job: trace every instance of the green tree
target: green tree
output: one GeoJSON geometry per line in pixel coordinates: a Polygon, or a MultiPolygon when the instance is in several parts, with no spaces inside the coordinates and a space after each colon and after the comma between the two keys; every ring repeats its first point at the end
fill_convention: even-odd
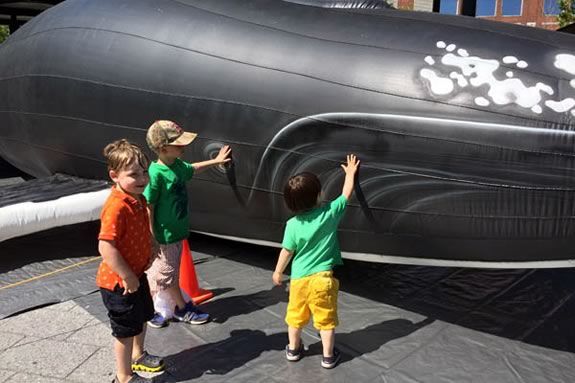
{"type": "Polygon", "coordinates": [[[7,38],[9,34],[9,30],[7,26],[4,26],[0,25],[0,43],[1,43],[7,38]]]}
{"type": "Polygon", "coordinates": [[[559,6],[560,12],[557,18],[560,27],[563,27],[575,22],[575,1],[571,0],[559,0],[559,6]]]}

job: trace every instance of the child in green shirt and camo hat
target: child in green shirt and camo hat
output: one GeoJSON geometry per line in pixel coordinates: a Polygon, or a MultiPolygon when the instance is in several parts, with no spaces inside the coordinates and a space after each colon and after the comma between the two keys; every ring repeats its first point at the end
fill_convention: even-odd
{"type": "MultiPolygon", "coordinates": [[[[150,164],[149,171],[150,182],[144,192],[148,205],[152,232],[159,245],[159,252],[148,272],[152,294],[156,296],[161,291],[167,294],[167,301],[175,303],[174,319],[192,324],[203,324],[209,320],[209,315],[200,311],[192,302],[185,302],[179,286],[179,271],[182,246],[182,241],[187,240],[189,233],[188,198],[186,184],[195,173],[210,167],[224,164],[230,161],[231,149],[227,145],[221,148],[218,154],[214,159],[196,163],[188,163],[182,159],[186,147],[196,138],[197,134],[183,131],[174,121],[160,120],[155,122],[149,127],[146,138],[149,147],[158,155],[158,159],[150,164]]],[[[167,325],[169,319],[157,311],[153,319],[148,322],[150,326],[158,328],[167,325]]]]}

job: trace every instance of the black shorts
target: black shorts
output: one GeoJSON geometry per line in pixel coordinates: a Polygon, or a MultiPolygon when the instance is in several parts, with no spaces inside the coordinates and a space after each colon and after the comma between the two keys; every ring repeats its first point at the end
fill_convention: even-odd
{"type": "Polygon", "coordinates": [[[139,335],[143,330],[144,324],[153,317],[154,313],[153,301],[151,296],[146,274],[139,279],[140,286],[136,292],[131,294],[123,295],[124,289],[117,285],[113,291],[102,288],[100,290],[104,305],[107,309],[112,331],[112,335],[117,338],[125,338],[139,335]]]}

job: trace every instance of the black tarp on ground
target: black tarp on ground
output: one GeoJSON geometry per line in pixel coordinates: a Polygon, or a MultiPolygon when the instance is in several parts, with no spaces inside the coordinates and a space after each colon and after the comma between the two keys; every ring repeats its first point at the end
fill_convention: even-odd
{"type": "Polygon", "coordinates": [[[37,233],[0,242],[0,319],[32,308],[67,300],[96,291],[95,276],[99,260],[97,248],[97,235],[99,227],[99,222],[89,222],[82,224],[60,227],[37,233]]]}
{"type": "Polygon", "coordinates": [[[168,381],[307,382],[470,382],[567,382],[575,379],[575,341],[569,323],[574,314],[572,294],[575,289],[573,270],[486,270],[421,267],[348,262],[340,274],[342,290],[340,297],[340,324],[336,342],[345,355],[336,372],[323,371],[319,365],[321,348],[315,330],[308,326],[303,339],[310,349],[309,354],[296,365],[286,362],[283,353],[287,337],[283,319],[288,296],[282,289],[272,288],[271,277],[277,254],[275,249],[249,246],[192,235],[191,247],[202,261],[197,268],[205,286],[225,292],[203,306],[212,315],[215,323],[205,328],[178,325],[151,333],[150,344],[169,361],[168,381]]]}
{"type": "MultiPolygon", "coordinates": [[[[333,371],[323,371],[319,365],[320,344],[316,332],[310,326],[305,330],[304,339],[310,350],[300,362],[294,364],[286,362],[283,351],[288,337],[283,319],[287,302],[285,288],[272,288],[271,275],[278,254],[275,249],[236,243],[193,234],[190,241],[201,286],[215,290],[216,298],[202,306],[213,318],[213,322],[201,327],[172,323],[167,328],[149,331],[148,346],[150,350],[166,357],[169,371],[158,381],[181,382],[353,382],[568,382],[575,381],[575,335],[571,328],[575,310],[575,272],[569,269],[553,270],[486,270],[422,267],[347,262],[341,273],[340,316],[337,344],[344,354],[342,363],[333,371]]],[[[38,234],[0,244],[0,253],[5,254],[6,244],[21,257],[12,262],[11,270],[20,269],[30,260],[42,253],[43,259],[63,257],[78,261],[94,255],[97,226],[81,225],[38,234]]],[[[30,296],[9,288],[0,290],[0,301],[33,300],[38,305],[53,302],[55,294],[66,292],[72,297],[81,293],[74,281],[93,285],[95,271],[72,268],[60,274],[60,282],[45,288],[41,283],[30,296]]],[[[99,319],[106,322],[106,315],[97,293],[78,298],[99,319]]]]}

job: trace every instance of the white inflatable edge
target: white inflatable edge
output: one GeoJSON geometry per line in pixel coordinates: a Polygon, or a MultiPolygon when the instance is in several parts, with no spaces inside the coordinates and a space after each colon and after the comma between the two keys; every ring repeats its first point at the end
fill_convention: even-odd
{"type": "Polygon", "coordinates": [[[59,198],[59,199],[35,203],[36,202],[28,202],[11,205],[0,208],[0,242],[13,238],[56,227],[80,223],[99,219],[100,213],[103,205],[110,193],[110,188],[101,191],[76,194],[59,198]]]}

